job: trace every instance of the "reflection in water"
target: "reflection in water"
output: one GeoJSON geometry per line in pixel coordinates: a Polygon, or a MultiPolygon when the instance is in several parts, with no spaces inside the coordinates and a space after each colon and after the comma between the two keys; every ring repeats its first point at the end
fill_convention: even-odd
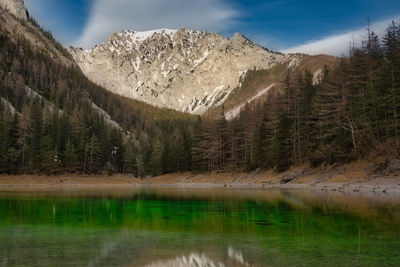
{"type": "Polygon", "coordinates": [[[239,251],[237,251],[231,247],[229,247],[228,252],[229,257],[241,264],[246,266],[248,265],[247,263],[245,264],[242,253],[239,251]]]}
{"type": "Polygon", "coordinates": [[[223,267],[226,265],[222,263],[217,263],[203,254],[191,253],[190,255],[186,256],[178,257],[175,259],[170,260],[160,261],[145,266],[148,267],[187,267],[211,267],[218,266],[223,267]]]}
{"type": "Polygon", "coordinates": [[[152,190],[118,192],[74,193],[0,194],[0,266],[165,266],[288,266],[316,265],[320,266],[343,265],[397,265],[400,261],[400,200],[387,198],[373,199],[339,195],[329,195],[298,191],[294,192],[251,190],[182,190],[158,189],[152,190]]]}
{"type": "Polygon", "coordinates": [[[231,267],[251,266],[250,264],[244,261],[243,256],[241,252],[237,251],[231,247],[229,247],[228,252],[228,258],[226,263],[221,262],[217,260],[214,260],[204,254],[194,253],[194,252],[186,256],[177,257],[173,259],[163,260],[158,261],[147,265],[144,267],[218,267],[233,266],[231,267]]]}

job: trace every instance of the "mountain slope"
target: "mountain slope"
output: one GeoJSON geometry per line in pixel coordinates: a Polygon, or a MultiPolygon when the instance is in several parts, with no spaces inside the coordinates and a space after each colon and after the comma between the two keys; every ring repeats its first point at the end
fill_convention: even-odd
{"type": "MultiPolygon", "coordinates": [[[[301,54],[296,56],[300,59],[295,66],[289,67],[290,63],[277,65],[267,70],[249,70],[241,81],[240,86],[235,89],[226,100],[224,103],[225,116],[229,120],[236,118],[247,103],[261,102],[265,102],[270,95],[275,95],[282,90],[282,83],[288,73],[294,73],[298,72],[302,73],[307,70],[313,74],[314,83],[318,83],[321,78],[322,80],[322,71],[325,66],[333,69],[339,63],[339,59],[331,56],[325,55],[310,56],[301,54]]],[[[216,118],[220,113],[222,107],[211,107],[204,115],[211,118],[216,118]]]]}
{"type": "Polygon", "coordinates": [[[181,29],[177,30],[161,30],[143,32],[125,31],[112,35],[108,41],[91,49],[70,48],[69,50],[76,62],[88,78],[113,92],[160,107],[165,107],[194,114],[202,114],[212,107],[221,105],[239,85],[245,74],[248,70],[259,69],[267,69],[282,64],[293,66],[299,63],[299,57],[295,55],[287,55],[271,52],[253,43],[241,35],[237,33],[229,40],[219,35],[206,32],[181,29]]]}
{"type": "Polygon", "coordinates": [[[8,39],[15,41],[22,38],[26,40],[34,50],[39,51],[48,55],[57,62],[67,66],[75,65],[75,64],[71,57],[58,42],[56,42],[50,33],[44,30],[37,24],[35,20],[27,17],[26,13],[22,15],[22,9],[25,13],[25,8],[23,5],[23,1],[19,0],[1,0],[0,7],[0,20],[2,33],[7,35],[8,39]],[[9,7],[14,5],[20,8],[13,11],[9,7]]]}
{"type": "MultiPolygon", "coordinates": [[[[172,118],[184,121],[191,120],[188,115],[152,107],[143,103],[114,94],[88,80],[61,45],[52,38],[51,34],[45,31],[32,19],[22,19],[1,6],[0,13],[0,173],[65,172],[98,172],[105,169],[112,171],[127,172],[139,175],[146,175],[151,172],[149,157],[151,155],[152,139],[166,135],[156,122],[172,118]]],[[[187,129],[182,127],[182,131],[187,129]]]]}

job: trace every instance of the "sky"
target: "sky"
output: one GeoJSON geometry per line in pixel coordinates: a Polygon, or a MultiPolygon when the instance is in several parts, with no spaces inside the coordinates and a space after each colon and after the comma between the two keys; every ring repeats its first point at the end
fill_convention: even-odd
{"type": "Polygon", "coordinates": [[[235,32],[239,32],[258,44],[270,49],[287,53],[299,52],[313,54],[323,53],[338,56],[345,55],[349,47],[349,41],[359,45],[361,40],[366,37],[365,27],[369,18],[371,24],[371,28],[380,35],[384,35],[385,29],[392,20],[400,22],[400,5],[399,0],[324,0],[269,0],[264,1],[250,0],[24,0],[31,15],[45,28],[51,31],[56,38],[64,45],[71,45],[86,48],[90,48],[107,40],[110,34],[124,30],[143,31],[164,28],[174,29],[185,28],[219,33],[226,37],[232,36],[235,32]]]}

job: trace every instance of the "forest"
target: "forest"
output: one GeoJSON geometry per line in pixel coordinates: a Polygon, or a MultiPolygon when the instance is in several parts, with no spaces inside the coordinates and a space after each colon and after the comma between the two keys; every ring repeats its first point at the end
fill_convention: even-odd
{"type": "Polygon", "coordinates": [[[284,171],[294,165],[307,163],[314,167],[323,164],[340,164],[353,161],[381,151],[385,153],[398,153],[400,144],[400,27],[393,21],[382,38],[367,28],[367,37],[361,47],[349,47],[350,55],[340,59],[334,68],[325,67],[317,82],[310,71],[301,72],[295,69],[288,69],[278,89],[279,94],[270,94],[266,102],[247,105],[238,117],[231,121],[225,119],[223,106],[218,118],[195,116],[159,109],[115,95],[89,81],[76,66],[68,67],[57,62],[45,51],[37,51],[31,48],[28,40],[21,36],[15,42],[0,30],[0,173],[14,174],[103,173],[123,173],[141,177],[183,171],[203,172],[250,171],[257,169],[284,171]],[[115,124],[99,112],[99,107],[110,115],[115,124]]]}

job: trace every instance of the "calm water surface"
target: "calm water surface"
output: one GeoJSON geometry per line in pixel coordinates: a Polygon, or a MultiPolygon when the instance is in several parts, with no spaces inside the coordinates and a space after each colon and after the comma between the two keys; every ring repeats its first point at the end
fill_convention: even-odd
{"type": "Polygon", "coordinates": [[[376,200],[354,196],[330,195],[305,192],[264,191],[258,190],[155,189],[128,192],[90,193],[0,193],[0,266],[191,266],[248,266],[400,266],[400,200],[380,199],[376,200]]]}

